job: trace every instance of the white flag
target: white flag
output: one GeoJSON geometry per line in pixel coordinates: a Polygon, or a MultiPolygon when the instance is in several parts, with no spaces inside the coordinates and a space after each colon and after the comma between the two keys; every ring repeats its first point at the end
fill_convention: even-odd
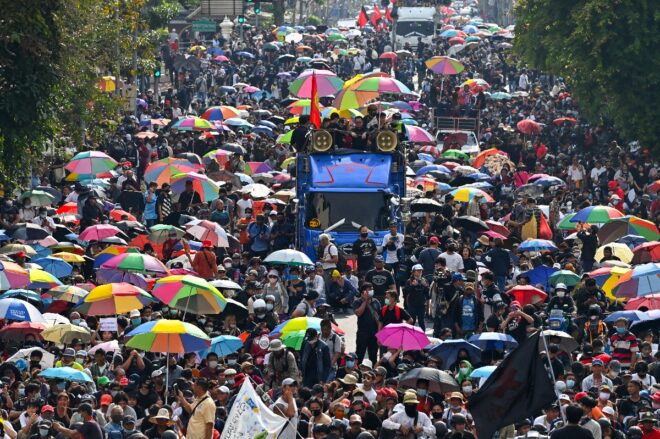
{"type": "Polygon", "coordinates": [[[281,430],[285,427],[287,420],[271,411],[265,404],[257,394],[249,379],[245,379],[235,399],[230,412],[228,416],[220,439],[276,439],[281,430]]]}

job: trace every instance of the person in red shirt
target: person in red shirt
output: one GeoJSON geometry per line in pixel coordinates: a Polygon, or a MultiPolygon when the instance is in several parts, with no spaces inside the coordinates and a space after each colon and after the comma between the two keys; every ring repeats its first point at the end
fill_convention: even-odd
{"type": "Polygon", "coordinates": [[[642,439],[660,439],[660,430],[655,425],[657,421],[652,412],[646,412],[641,415],[640,421],[638,425],[641,429],[643,433],[642,439]]]}
{"type": "Polygon", "coordinates": [[[624,206],[624,201],[625,195],[623,191],[620,187],[617,181],[612,180],[608,182],[608,190],[610,193],[610,199],[612,199],[612,196],[615,195],[619,198],[618,203],[615,198],[612,203],[613,207],[623,212],[624,206]]]}

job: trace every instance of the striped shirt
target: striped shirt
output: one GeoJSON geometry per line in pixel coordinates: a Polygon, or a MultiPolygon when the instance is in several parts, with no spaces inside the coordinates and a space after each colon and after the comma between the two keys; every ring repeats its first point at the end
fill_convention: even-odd
{"type": "Polygon", "coordinates": [[[618,360],[622,366],[629,366],[632,360],[632,356],[639,351],[638,341],[634,335],[627,330],[625,333],[621,334],[616,333],[610,337],[610,342],[612,349],[612,358],[618,360]]]}

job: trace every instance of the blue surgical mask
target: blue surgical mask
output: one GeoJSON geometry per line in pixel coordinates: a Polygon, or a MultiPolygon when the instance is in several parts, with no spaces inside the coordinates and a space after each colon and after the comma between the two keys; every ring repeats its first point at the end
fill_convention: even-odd
{"type": "Polygon", "coordinates": [[[80,319],[72,319],[71,322],[74,325],[79,325],[81,321],[80,319]]]}
{"type": "Polygon", "coordinates": [[[135,319],[131,319],[131,323],[134,325],[138,325],[141,324],[141,318],[133,318],[135,319]]]}
{"type": "Polygon", "coordinates": [[[390,304],[390,300],[387,298],[385,298],[384,301],[385,305],[389,305],[390,304]]]}
{"type": "Polygon", "coordinates": [[[574,387],[575,383],[575,382],[576,381],[568,379],[570,380],[566,380],[566,384],[568,388],[570,388],[574,387]]]}
{"type": "Polygon", "coordinates": [[[266,308],[268,311],[272,311],[273,309],[273,304],[268,303],[267,305],[266,303],[266,308]]]}
{"type": "Polygon", "coordinates": [[[616,327],[616,330],[618,334],[624,334],[626,332],[626,328],[624,327],[616,327]]]}
{"type": "Polygon", "coordinates": [[[374,295],[374,291],[372,290],[368,290],[368,293],[369,297],[373,297],[374,295]]]}
{"type": "Polygon", "coordinates": [[[417,395],[421,397],[425,397],[427,394],[427,390],[425,389],[417,389],[417,395]]]}
{"type": "Polygon", "coordinates": [[[346,361],[346,367],[350,368],[354,367],[355,363],[354,361],[346,361]]]}

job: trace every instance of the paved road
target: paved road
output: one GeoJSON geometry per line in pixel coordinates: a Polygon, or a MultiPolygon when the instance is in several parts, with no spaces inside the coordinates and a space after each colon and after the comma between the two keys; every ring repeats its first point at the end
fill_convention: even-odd
{"type": "Polygon", "coordinates": [[[344,330],[346,334],[344,337],[346,346],[346,352],[355,352],[356,342],[357,318],[351,309],[347,314],[341,313],[335,314],[335,318],[340,328],[344,330]]]}

